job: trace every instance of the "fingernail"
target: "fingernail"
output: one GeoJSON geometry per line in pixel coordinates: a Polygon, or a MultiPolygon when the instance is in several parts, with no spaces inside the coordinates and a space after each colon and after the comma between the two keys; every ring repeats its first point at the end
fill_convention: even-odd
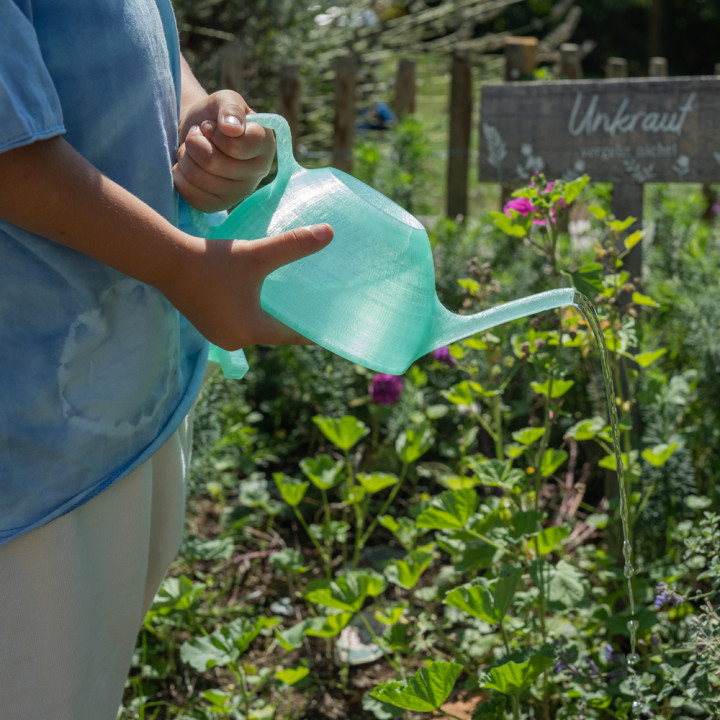
{"type": "Polygon", "coordinates": [[[200,127],[196,125],[192,125],[194,126],[191,126],[187,133],[187,136],[200,132],[200,127]]]}
{"type": "Polygon", "coordinates": [[[311,226],[310,229],[314,236],[317,240],[322,242],[326,242],[332,239],[333,235],[333,230],[328,224],[324,223],[311,226]]]}
{"type": "Polygon", "coordinates": [[[203,133],[206,137],[211,138],[214,132],[214,126],[212,122],[208,121],[204,121],[201,125],[201,129],[203,133]]]}
{"type": "Polygon", "coordinates": [[[225,114],[223,117],[224,122],[230,125],[241,128],[244,127],[244,122],[238,116],[230,114],[225,114]]]}

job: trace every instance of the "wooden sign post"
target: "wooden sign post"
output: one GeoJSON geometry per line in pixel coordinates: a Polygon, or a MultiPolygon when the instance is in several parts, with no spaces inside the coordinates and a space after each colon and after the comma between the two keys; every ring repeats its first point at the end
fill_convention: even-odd
{"type": "MultiPolygon", "coordinates": [[[[496,85],[482,88],[479,176],[481,181],[520,184],[527,183],[535,172],[541,172],[549,179],[573,179],[585,173],[594,181],[615,183],[616,188],[634,189],[641,202],[643,184],[651,182],[716,182],[720,180],[720,135],[717,131],[717,119],[720,115],[720,78],[712,76],[701,77],[588,80],[496,85]]],[[[628,267],[633,276],[639,274],[640,267],[631,262],[628,267]]]]}

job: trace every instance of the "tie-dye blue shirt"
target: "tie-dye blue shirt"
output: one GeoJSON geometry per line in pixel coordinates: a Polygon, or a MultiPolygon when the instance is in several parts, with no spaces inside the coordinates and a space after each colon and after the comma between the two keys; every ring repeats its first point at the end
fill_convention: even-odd
{"type": "MultiPolygon", "coordinates": [[[[76,252],[0,220],[0,544],[40,526],[87,501],[149,457],[179,425],[195,398],[206,366],[207,344],[157,290],[76,252]]],[[[170,174],[177,147],[179,75],[178,40],[170,0],[0,0],[0,152],[60,134],[95,166],[174,223],[177,219],[177,199],[170,174]]]]}

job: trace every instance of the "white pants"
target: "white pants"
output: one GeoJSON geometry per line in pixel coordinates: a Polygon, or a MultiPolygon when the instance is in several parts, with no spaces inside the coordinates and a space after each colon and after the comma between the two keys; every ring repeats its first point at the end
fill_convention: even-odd
{"type": "Polygon", "coordinates": [[[0,547],[0,720],[116,720],[138,632],[168,567],[180,547],[185,509],[185,484],[188,468],[191,438],[190,419],[146,463],[89,502],[46,525],[0,547]]]}

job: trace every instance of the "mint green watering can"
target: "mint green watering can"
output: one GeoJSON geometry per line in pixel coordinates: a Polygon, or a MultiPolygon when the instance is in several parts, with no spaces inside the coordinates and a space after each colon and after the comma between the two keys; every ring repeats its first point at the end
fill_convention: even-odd
{"type": "MultiPolygon", "coordinates": [[[[419,221],[388,198],[351,176],[333,168],[305,169],[293,158],[290,128],[281,116],[270,114],[251,114],[246,119],[273,130],[276,134],[278,171],[275,179],[249,197],[206,235],[217,239],[240,238],[249,240],[267,237],[296,227],[326,222],[334,228],[334,238],[326,249],[273,271],[265,280],[261,292],[262,309],[312,341],[338,355],[377,372],[396,375],[403,374],[415,360],[433,350],[505,322],[573,303],[575,291],[572,287],[553,290],[525,297],[472,315],[457,315],[442,305],[436,293],[434,267],[428,235],[419,221]]],[[[233,375],[231,355],[212,347],[211,357],[220,362],[226,375],[233,375]]]]}

